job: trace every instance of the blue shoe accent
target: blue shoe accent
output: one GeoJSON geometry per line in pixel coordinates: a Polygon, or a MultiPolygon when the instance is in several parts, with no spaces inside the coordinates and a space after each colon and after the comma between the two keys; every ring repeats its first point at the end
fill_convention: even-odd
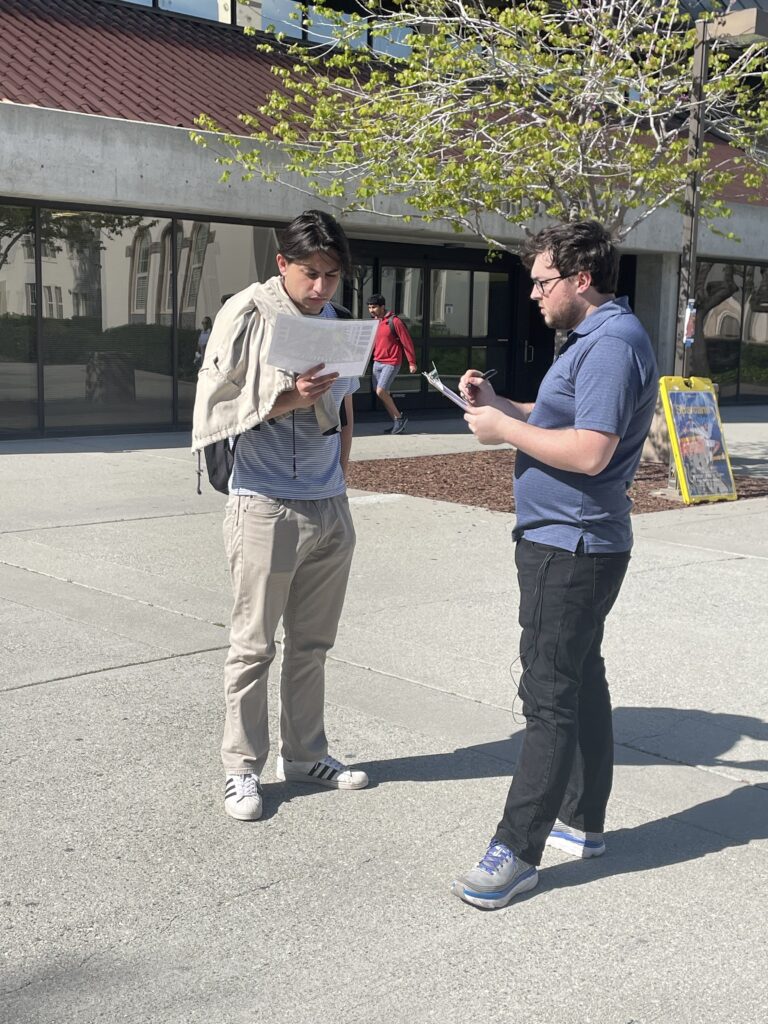
{"type": "Polygon", "coordinates": [[[538,884],[538,873],[537,868],[519,859],[505,844],[492,841],[482,859],[469,871],[457,878],[452,885],[452,893],[471,905],[487,909],[495,909],[505,906],[515,895],[532,889],[538,884]]]}
{"type": "Polygon", "coordinates": [[[557,819],[546,841],[546,845],[560,850],[572,856],[583,859],[604,855],[606,847],[602,833],[585,832],[566,825],[557,819]]]}

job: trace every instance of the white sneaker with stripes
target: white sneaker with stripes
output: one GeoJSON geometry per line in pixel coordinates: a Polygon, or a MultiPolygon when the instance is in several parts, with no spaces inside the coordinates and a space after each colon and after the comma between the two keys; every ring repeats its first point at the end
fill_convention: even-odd
{"type": "Polygon", "coordinates": [[[261,786],[259,776],[254,773],[227,775],[225,782],[225,793],[224,804],[226,813],[237,820],[248,821],[258,820],[262,813],[262,805],[261,786]]]}
{"type": "Polygon", "coordinates": [[[364,771],[350,768],[329,755],[314,762],[291,761],[278,756],[276,767],[276,775],[279,780],[284,781],[308,783],[335,789],[355,790],[365,788],[368,784],[368,776],[364,771]]]}

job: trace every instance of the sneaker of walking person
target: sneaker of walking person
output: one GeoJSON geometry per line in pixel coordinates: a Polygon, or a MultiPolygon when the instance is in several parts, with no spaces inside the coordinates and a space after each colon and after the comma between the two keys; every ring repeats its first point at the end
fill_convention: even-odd
{"type": "Polygon", "coordinates": [[[335,789],[356,790],[364,788],[368,785],[368,776],[364,771],[350,768],[329,755],[325,756],[314,762],[293,761],[277,756],[276,775],[279,780],[284,781],[307,783],[335,789]]]}
{"type": "Polygon", "coordinates": [[[248,821],[258,820],[262,813],[262,807],[261,786],[259,776],[255,773],[228,775],[225,782],[225,791],[224,804],[226,813],[237,820],[248,821]]]}
{"type": "Polygon", "coordinates": [[[546,841],[546,845],[560,850],[574,857],[582,859],[601,856],[605,853],[605,845],[603,833],[587,832],[568,826],[558,819],[555,823],[546,841]]]}
{"type": "Polygon", "coordinates": [[[459,876],[452,884],[452,893],[464,901],[476,907],[487,909],[497,909],[505,906],[517,895],[535,888],[538,882],[538,872],[536,867],[523,861],[514,854],[505,844],[492,840],[483,858],[469,871],[459,876]]]}
{"type": "Polygon", "coordinates": [[[394,435],[403,433],[405,431],[408,420],[406,416],[401,416],[395,420],[391,428],[386,432],[390,432],[394,435]]]}

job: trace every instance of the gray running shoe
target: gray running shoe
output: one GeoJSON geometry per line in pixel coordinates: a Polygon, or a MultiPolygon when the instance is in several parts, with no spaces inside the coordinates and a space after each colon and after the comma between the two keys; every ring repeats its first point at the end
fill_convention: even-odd
{"type": "Polygon", "coordinates": [[[408,420],[406,416],[401,416],[394,422],[391,433],[394,435],[403,433],[405,431],[408,420]]]}
{"type": "Polygon", "coordinates": [[[492,840],[484,857],[469,871],[459,876],[452,884],[452,893],[471,905],[487,909],[494,909],[506,906],[515,895],[535,888],[538,882],[538,873],[537,868],[521,860],[504,844],[492,840]]]}
{"type": "Polygon", "coordinates": [[[362,770],[349,768],[329,755],[314,762],[291,761],[278,756],[276,767],[276,775],[279,780],[315,784],[329,788],[352,790],[365,788],[368,784],[368,775],[362,770]]]}
{"type": "Polygon", "coordinates": [[[238,820],[249,821],[258,820],[262,813],[262,806],[261,787],[259,777],[256,773],[248,773],[239,775],[230,775],[226,777],[224,803],[226,813],[238,820]]]}
{"type": "Polygon", "coordinates": [[[566,825],[558,819],[555,823],[546,841],[546,845],[560,850],[574,857],[582,859],[604,855],[606,848],[602,833],[585,832],[566,825]]]}

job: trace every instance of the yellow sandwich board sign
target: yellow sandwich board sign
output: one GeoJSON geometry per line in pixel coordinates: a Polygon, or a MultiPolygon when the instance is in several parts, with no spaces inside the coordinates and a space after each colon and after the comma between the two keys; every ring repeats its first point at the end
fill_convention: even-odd
{"type": "Polygon", "coordinates": [[[735,500],[737,495],[720,419],[715,388],[708,378],[664,376],[660,378],[660,393],[667,423],[680,491],[685,504],[704,501],[735,500]]]}

